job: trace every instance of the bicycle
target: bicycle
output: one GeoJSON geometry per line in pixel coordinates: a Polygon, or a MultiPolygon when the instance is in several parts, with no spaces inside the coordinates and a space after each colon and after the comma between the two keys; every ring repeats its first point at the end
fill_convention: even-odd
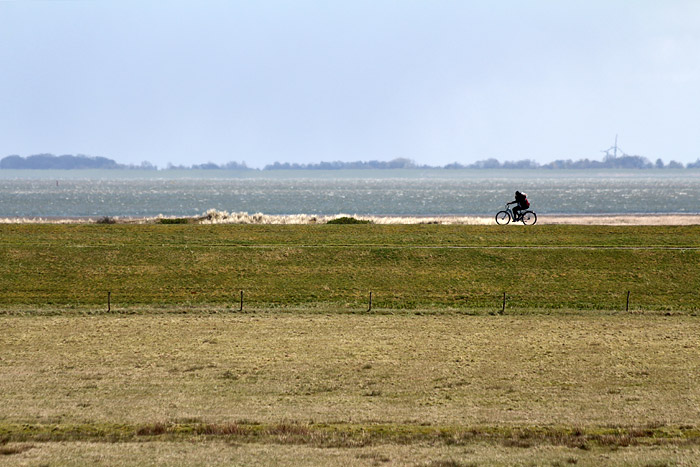
{"type": "Polygon", "coordinates": [[[528,210],[521,212],[519,217],[516,219],[510,206],[507,203],[504,210],[498,212],[495,217],[497,224],[501,225],[505,225],[511,222],[511,219],[514,222],[521,222],[526,225],[534,225],[537,221],[537,216],[535,212],[528,210]]]}

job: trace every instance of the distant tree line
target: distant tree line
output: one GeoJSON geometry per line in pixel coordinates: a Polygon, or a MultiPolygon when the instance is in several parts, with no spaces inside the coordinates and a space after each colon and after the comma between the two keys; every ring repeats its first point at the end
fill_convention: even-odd
{"type": "MultiPolygon", "coordinates": [[[[146,160],[140,164],[121,164],[111,159],[104,157],[93,157],[80,154],[76,155],[66,155],[56,156],[52,154],[39,154],[26,157],[11,155],[0,160],[0,169],[57,169],[61,170],[84,169],[124,169],[155,170],[159,168],[146,160]]],[[[250,170],[245,163],[231,162],[221,165],[211,163],[197,164],[190,166],[176,166],[169,164],[167,169],[216,169],[239,170],[250,170]]]]}
{"type": "Polygon", "coordinates": [[[270,165],[266,165],[262,170],[331,170],[354,169],[405,169],[428,168],[437,168],[425,165],[419,166],[409,159],[403,158],[397,158],[390,161],[369,161],[365,162],[361,161],[347,162],[338,161],[302,164],[296,163],[284,163],[276,162],[270,165]]]}
{"type": "Polygon", "coordinates": [[[114,160],[103,157],[90,157],[83,155],[67,155],[55,156],[51,154],[38,154],[24,158],[17,155],[11,155],[0,160],[0,168],[5,169],[107,169],[122,168],[114,160]]]}
{"type": "Polygon", "coordinates": [[[659,169],[666,168],[676,169],[681,168],[700,168],[700,159],[684,166],[681,162],[672,161],[665,165],[660,158],[653,164],[645,157],[633,155],[625,155],[617,157],[609,155],[601,161],[582,159],[575,161],[571,159],[554,161],[543,165],[531,159],[501,162],[494,158],[483,160],[470,164],[461,164],[456,162],[442,166],[417,165],[411,159],[399,158],[390,161],[346,162],[338,161],[303,164],[295,163],[282,163],[278,162],[265,166],[263,170],[331,170],[354,169],[424,169],[428,168],[451,169],[648,169],[655,168],[659,169]]]}
{"type": "Polygon", "coordinates": [[[247,166],[245,162],[237,162],[234,161],[219,165],[215,163],[211,162],[200,164],[195,164],[190,166],[180,165],[174,165],[169,163],[166,168],[169,170],[253,170],[247,166]]]}
{"type": "Polygon", "coordinates": [[[666,164],[659,158],[653,165],[646,157],[634,155],[625,155],[617,157],[608,154],[602,161],[586,159],[572,160],[573,159],[557,160],[544,164],[540,164],[535,161],[528,159],[512,162],[508,161],[501,163],[497,160],[492,158],[467,165],[463,165],[458,163],[448,164],[443,168],[452,169],[461,169],[465,168],[474,169],[649,169],[654,168],[661,169],[668,168],[672,169],[693,168],[700,168],[700,157],[696,162],[685,165],[676,161],[672,161],[666,164]]]}
{"type": "Polygon", "coordinates": [[[61,170],[84,169],[129,169],[154,170],[158,168],[148,162],[143,162],[139,165],[130,165],[120,164],[113,160],[105,157],[93,157],[80,154],[76,155],[66,155],[56,156],[52,154],[38,154],[29,156],[25,158],[17,155],[10,155],[0,160],[0,169],[57,169],[61,170]]]}
{"type": "MultiPolygon", "coordinates": [[[[529,159],[501,162],[494,158],[485,159],[471,164],[461,164],[456,162],[442,166],[419,165],[407,158],[398,158],[388,161],[373,161],[301,163],[276,162],[265,166],[262,170],[332,170],[355,169],[529,169],[665,169],[700,168],[700,158],[696,161],[685,165],[674,160],[666,164],[659,158],[653,163],[645,157],[634,155],[624,155],[617,157],[607,154],[602,161],[586,159],[563,159],[544,164],[529,159]]],[[[120,164],[109,158],[80,155],[66,155],[38,154],[25,157],[10,155],[0,160],[0,169],[125,169],[158,170],[157,166],[145,161],[140,164],[120,164]]],[[[188,166],[168,164],[166,169],[179,170],[258,170],[247,167],[245,162],[229,162],[221,165],[210,162],[188,166]]]]}

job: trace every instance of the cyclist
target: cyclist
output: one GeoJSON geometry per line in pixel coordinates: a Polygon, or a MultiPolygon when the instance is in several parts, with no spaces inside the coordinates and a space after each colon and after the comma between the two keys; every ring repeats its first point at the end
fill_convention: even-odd
{"type": "Polygon", "coordinates": [[[513,213],[515,217],[514,221],[520,220],[520,211],[524,211],[530,207],[530,204],[527,198],[527,194],[516,191],[515,194],[515,200],[506,204],[509,205],[515,204],[518,205],[512,209],[513,213]]]}

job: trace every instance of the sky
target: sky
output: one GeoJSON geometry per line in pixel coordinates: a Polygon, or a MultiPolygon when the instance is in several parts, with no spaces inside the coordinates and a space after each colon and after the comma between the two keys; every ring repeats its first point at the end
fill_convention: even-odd
{"type": "Polygon", "coordinates": [[[0,157],[43,153],[100,156],[128,164],[184,165],[244,161],[252,168],[278,162],[363,161],[408,158],[420,164],[470,163],[490,158],[509,160],[601,159],[619,134],[619,147],[628,154],[691,163],[700,157],[700,0],[423,0],[255,0],[0,0],[0,157]]]}

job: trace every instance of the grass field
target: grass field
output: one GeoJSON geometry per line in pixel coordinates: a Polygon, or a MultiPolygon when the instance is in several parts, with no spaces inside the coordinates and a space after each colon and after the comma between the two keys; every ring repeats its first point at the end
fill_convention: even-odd
{"type": "Polygon", "coordinates": [[[0,225],[0,462],[10,464],[168,464],[391,465],[601,465],[692,465],[700,455],[700,369],[698,309],[700,234],[698,227],[619,227],[545,226],[539,229],[451,226],[236,226],[0,225]],[[366,313],[368,290],[375,292],[377,311],[366,313]],[[510,291],[506,314],[500,314],[502,290],[510,291]],[[246,290],[246,310],[238,312],[238,292],[246,290]],[[632,292],[631,313],[623,312],[627,289],[632,292]],[[113,293],[112,313],[106,313],[106,290],[113,293]],[[528,278],[526,290],[512,286],[522,277],[528,278]]]}
{"type": "Polygon", "coordinates": [[[262,312],[241,315],[7,316],[0,319],[2,360],[0,436],[8,450],[34,446],[7,458],[20,459],[84,455],[87,442],[110,460],[122,454],[115,440],[155,462],[168,458],[139,444],[150,440],[154,449],[165,444],[205,451],[209,445],[224,445],[217,462],[265,453],[270,464],[285,451],[293,460],[309,456],[322,465],[331,451],[358,464],[372,464],[377,458],[394,460],[457,461],[464,463],[494,459],[542,458],[565,463],[570,459],[595,463],[607,456],[644,460],[650,457],[674,462],[700,453],[700,388],[697,319],[691,316],[617,315],[442,316],[430,315],[377,315],[262,312]]]}
{"type": "Polygon", "coordinates": [[[154,307],[191,307],[238,308],[241,289],[249,308],[332,306],[340,310],[357,311],[367,308],[369,292],[373,292],[374,307],[387,309],[500,310],[504,291],[511,311],[530,309],[620,310],[626,308],[626,295],[629,290],[631,309],[697,312],[700,286],[700,226],[673,227],[513,226],[453,226],[431,225],[393,226],[365,225],[270,226],[122,225],[1,225],[0,230],[0,309],[43,308],[105,309],[108,291],[116,309],[154,307]]]}

